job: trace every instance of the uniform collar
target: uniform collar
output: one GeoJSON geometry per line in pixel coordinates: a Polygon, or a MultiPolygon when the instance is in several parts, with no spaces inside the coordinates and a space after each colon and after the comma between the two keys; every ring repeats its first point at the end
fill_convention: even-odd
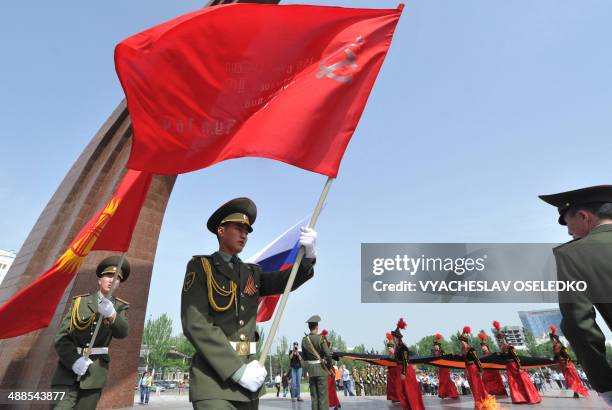
{"type": "MultiPolygon", "coordinates": [[[[102,295],[101,291],[97,290],[99,291],[96,293],[96,297],[97,303],[101,303],[100,302],[104,296],[102,295]]],[[[114,298],[112,295],[110,298],[106,298],[112,301],[114,298]]]]}
{"type": "Polygon", "coordinates": [[[226,263],[229,263],[232,257],[232,255],[226,252],[220,250],[217,252],[226,263]]]}
{"type": "Polygon", "coordinates": [[[612,231],[612,223],[604,223],[606,224],[602,224],[595,227],[589,232],[589,235],[593,233],[604,232],[608,232],[612,231]]]}
{"type": "MultiPolygon", "coordinates": [[[[230,267],[229,262],[225,261],[222,255],[222,251],[218,251],[213,254],[213,263],[216,268],[229,279],[234,281],[235,283],[239,282],[238,274],[234,271],[233,267],[230,267]]],[[[227,255],[227,253],[223,252],[224,253],[227,255]]]]}

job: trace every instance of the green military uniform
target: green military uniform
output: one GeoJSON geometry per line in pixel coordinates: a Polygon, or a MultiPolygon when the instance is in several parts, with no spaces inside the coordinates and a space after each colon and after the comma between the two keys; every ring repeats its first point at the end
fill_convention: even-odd
{"type": "Polygon", "coordinates": [[[364,390],[365,396],[371,396],[371,387],[372,385],[371,374],[370,370],[369,365],[365,368],[364,374],[365,372],[364,383],[364,390]]]}
{"type": "MultiPolygon", "coordinates": [[[[302,350],[305,363],[305,367],[309,377],[309,384],[312,410],[328,410],[329,406],[328,393],[328,378],[329,374],[327,369],[331,369],[332,361],[331,352],[323,337],[315,333],[311,333],[302,338],[302,350]]],[[[320,323],[320,317],[316,315],[308,319],[307,323],[320,323]]]]}
{"type": "MultiPolygon", "coordinates": [[[[190,371],[190,382],[189,397],[195,409],[216,409],[257,408],[259,396],[265,393],[265,388],[254,393],[242,387],[236,379],[236,373],[243,365],[256,359],[255,345],[259,337],[256,332],[256,319],[259,297],[283,293],[290,274],[290,269],[273,272],[263,272],[260,265],[242,262],[238,257],[215,251],[212,255],[193,256],[187,265],[181,297],[181,317],[183,332],[195,349],[190,371]]],[[[217,210],[209,220],[208,227],[213,233],[219,225],[228,222],[245,223],[250,231],[256,215],[255,205],[245,197],[229,202],[217,210]]],[[[297,288],[313,276],[314,260],[305,258],[300,265],[292,290],[297,288]]]]}
{"type": "Polygon", "coordinates": [[[355,367],[354,366],[352,373],[353,380],[355,385],[355,393],[358,397],[362,395],[362,384],[361,377],[357,368],[355,367]]]}
{"type": "MultiPolygon", "coordinates": [[[[571,294],[571,300],[565,300],[566,296],[560,294],[560,308],[562,315],[561,329],[570,343],[592,386],[598,392],[612,392],[612,368],[606,358],[605,336],[595,321],[596,316],[595,307],[599,311],[609,329],[612,329],[612,303],[608,303],[612,291],[612,224],[602,224],[591,229],[587,235],[558,247],[553,250],[557,266],[557,279],[563,281],[586,281],[589,289],[587,293],[577,292],[571,294]]],[[[571,208],[580,209],[580,205],[612,203],[612,186],[597,186],[551,195],[539,196],[545,201],[557,207],[559,212],[559,224],[565,225],[565,214],[571,208]]]]}
{"type": "MultiPolygon", "coordinates": [[[[82,350],[89,347],[97,322],[101,320],[98,311],[98,304],[102,296],[99,292],[94,294],[87,294],[74,297],[70,308],[60,324],[60,329],[55,340],[55,349],[59,357],[59,362],[51,381],[51,389],[55,391],[64,391],[68,393],[53,409],[95,409],[100,397],[108,375],[110,359],[108,348],[113,338],[121,339],[128,336],[128,323],[126,314],[129,304],[124,300],[114,297],[110,299],[117,313],[113,322],[108,318],[102,318],[102,323],[92,348],[92,353],[89,357],[93,362],[88,368],[86,373],[77,381],[78,376],[72,370],[73,364],[83,355],[82,350]]],[[[98,267],[98,276],[114,272],[112,268],[118,265],[118,257],[111,257],[104,260],[98,267]]],[[[124,281],[129,274],[129,265],[124,259],[123,271],[124,281]]]]}

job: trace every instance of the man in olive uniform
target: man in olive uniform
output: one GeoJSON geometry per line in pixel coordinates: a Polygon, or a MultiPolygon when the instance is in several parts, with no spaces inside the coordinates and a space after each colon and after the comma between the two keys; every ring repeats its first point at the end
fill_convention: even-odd
{"type": "Polygon", "coordinates": [[[361,377],[363,388],[363,395],[368,397],[369,393],[369,383],[368,378],[367,365],[361,369],[361,377]]]}
{"type": "Polygon", "coordinates": [[[358,368],[357,367],[353,367],[352,372],[352,376],[354,383],[355,388],[356,396],[361,396],[362,394],[362,383],[358,368]]]}
{"type": "MultiPolygon", "coordinates": [[[[74,297],[70,309],[64,317],[55,340],[55,349],[59,357],[59,362],[51,382],[51,390],[67,392],[64,398],[54,406],[54,409],[95,409],[107,379],[110,358],[108,352],[108,348],[113,338],[123,339],[128,336],[128,323],[126,314],[129,304],[116,297],[107,298],[111,288],[112,280],[120,261],[118,255],[104,259],[98,266],[96,272],[98,278],[99,290],[94,294],[86,294],[74,297]],[[103,321],[92,347],[89,345],[99,319],[103,321]],[[90,356],[86,357],[85,351],[91,347],[90,356]]],[[[121,282],[126,281],[130,273],[130,267],[128,261],[124,259],[115,286],[116,290],[121,282]]]]}
{"type": "MultiPolygon", "coordinates": [[[[195,348],[190,371],[190,386],[189,395],[194,409],[257,409],[260,395],[265,394],[265,389],[260,389],[267,373],[255,358],[256,344],[259,337],[256,332],[256,317],[260,296],[283,293],[292,269],[275,272],[263,272],[259,265],[243,263],[237,256],[243,249],[258,213],[255,204],[249,198],[238,198],[228,202],[215,211],[207,222],[207,229],[218,237],[219,250],[211,255],[193,256],[187,265],[181,300],[181,316],[183,332],[195,348]]],[[[303,227],[299,242],[305,249],[305,256],[301,263],[293,286],[294,290],[313,276],[314,272],[316,231],[303,227]]]]}
{"type": "Polygon", "coordinates": [[[302,340],[302,350],[306,368],[309,378],[309,385],[312,409],[315,410],[328,410],[328,381],[329,371],[332,367],[332,359],[331,352],[327,344],[324,340],[318,333],[318,323],[322,320],[318,315],[314,315],[307,320],[310,333],[306,335],[302,340]]]}
{"type": "Polygon", "coordinates": [[[610,329],[612,329],[612,265],[612,185],[601,185],[556,194],[539,196],[542,200],[558,208],[560,224],[568,226],[568,233],[575,239],[554,249],[558,279],[564,281],[586,281],[588,288],[587,292],[572,292],[571,297],[560,294],[560,308],[562,316],[561,329],[570,343],[592,386],[611,407],[612,405],[612,368],[606,358],[605,336],[596,322],[596,307],[610,329]]]}

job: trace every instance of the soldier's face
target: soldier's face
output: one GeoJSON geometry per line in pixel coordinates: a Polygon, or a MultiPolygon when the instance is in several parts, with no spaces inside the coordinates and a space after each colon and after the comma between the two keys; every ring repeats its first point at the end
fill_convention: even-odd
{"type": "MultiPolygon", "coordinates": [[[[107,274],[98,279],[98,283],[100,288],[100,291],[104,294],[105,294],[109,293],[111,288],[113,276],[115,275],[111,274],[107,274]]],[[[120,281],[118,278],[115,284],[115,289],[119,288],[120,281]]]]}
{"type": "Polygon", "coordinates": [[[219,237],[220,249],[233,255],[241,252],[245,246],[248,238],[248,230],[246,226],[242,224],[228,223],[219,227],[217,232],[219,237]]]}
{"type": "Polygon", "coordinates": [[[567,225],[568,230],[568,234],[572,236],[575,239],[581,238],[587,235],[592,227],[592,221],[591,214],[582,210],[580,210],[570,217],[569,212],[565,213],[564,218],[567,225]]]}

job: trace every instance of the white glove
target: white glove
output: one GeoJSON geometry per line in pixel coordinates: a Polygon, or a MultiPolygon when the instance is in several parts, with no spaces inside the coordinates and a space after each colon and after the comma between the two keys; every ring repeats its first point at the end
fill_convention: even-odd
{"type": "Polygon", "coordinates": [[[316,249],[315,249],[317,234],[315,230],[307,227],[301,227],[301,233],[299,239],[300,246],[304,246],[305,250],[304,256],[307,258],[312,259],[316,258],[316,249]]]}
{"type": "Polygon", "coordinates": [[[256,392],[262,385],[264,383],[267,372],[265,368],[255,359],[247,364],[243,374],[238,383],[243,387],[252,392],[256,392]]]}
{"type": "Polygon", "coordinates": [[[72,366],[72,368],[73,372],[79,376],[83,376],[86,372],[88,368],[93,362],[93,361],[88,358],[84,357],[80,357],[80,358],[76,360],[72,366]]]}
{"type": "Polygon", "coordinates": [[[98,312],[104,317],[109,317],[113,316],[116,312],[114,307],[112,303],[107,299],[103,297],[102,296],[102,300],[99,302],[98,307],[98,312]]]}

